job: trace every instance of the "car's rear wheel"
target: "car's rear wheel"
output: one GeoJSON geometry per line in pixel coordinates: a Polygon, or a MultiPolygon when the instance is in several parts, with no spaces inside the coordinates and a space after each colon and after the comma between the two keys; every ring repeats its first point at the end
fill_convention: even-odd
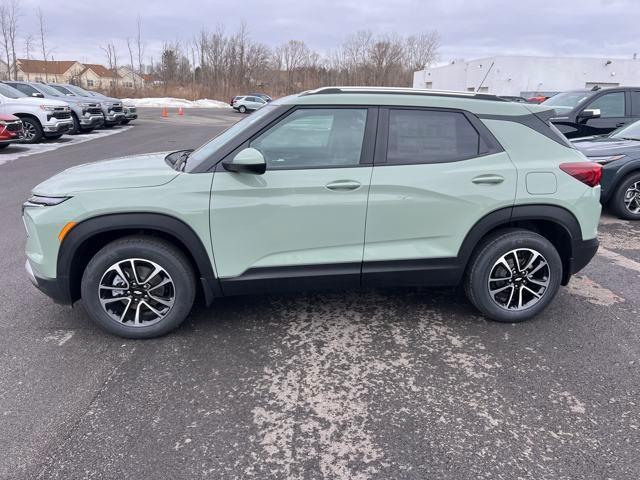
{"type": "Polygon", "coordinates": [[[640,220],[640,172],[635,172],[624,178],[616,189],[611,200],[611,209],[621,218],[632,220],[640,220]]]}
{"type": "Polygon", "coordinates": [[[163,335],[179,326],[188,315],[194,302],[196,286],[193,270],[185,255],[167,241],[144,236],[135,236],[117,240],[105,246],[91,259],[83,274],[81,288],[82,300],[89,315],[99,326],[113,334],[128,338],[149,338],[163,335]]]}
{"type": "Polygon", "coordinates": [[[28,117],[21,118],[23,125],[24,134],[24,138],[23,142],[29,144],[39,143],[43,138],[43,130],[38,120],[34,118],[28,117]]]}
{"type": "Polygon", "coordinates": [[[465,277],[464,285],[467,296],[474,306],[490,319],[501,322],[520,322],[528,319],[543,311],[556,295],[561,283],[563,269],[561,260],[557,250],[545,237],[531,231],[516,229],[503,229],[490,236],[479,245],[471,259],[465,277]]]}
{"type": "Polygon", "coordinates": [[[240,111],[238,112],[245,114],[247,110],[245,106],[243,105],[241,105],[238,110],[240,111]]]}

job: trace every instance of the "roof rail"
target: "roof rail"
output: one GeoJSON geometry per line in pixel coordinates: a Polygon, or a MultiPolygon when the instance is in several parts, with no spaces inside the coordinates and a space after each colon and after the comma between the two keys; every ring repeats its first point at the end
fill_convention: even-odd
{"type": "Polygon", "coordinates": [[[471,92],[442,90],[418,89],[403,87],[349,87],[337,86],[335,87],[323,87],[313,90],[302,92],[300,96],[331,94],[399,94],[410,95],[433,96],[442,96],[488,100],[497,101],[507,101],[494,94],[471,92]]]}

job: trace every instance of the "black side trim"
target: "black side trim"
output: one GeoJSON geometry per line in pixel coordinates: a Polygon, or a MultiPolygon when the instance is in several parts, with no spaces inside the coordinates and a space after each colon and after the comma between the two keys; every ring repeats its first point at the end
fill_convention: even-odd
{"type": "Polygon", "coordinates": [[[298,291],[321,289],[334,289],[358,287],[360,283],[360,277],[361,263],[352,263],[317,265],[305,265],[290,267],[275,267],[253,268],[236,277],[226,278],[221,278],[220,283],[225,296],[255,293],[298,291]]]}
{"type": "Polygon", "coordinates": [[[362,285],[366,287],[389,286],[455,286],[461,283],[465,265],[459,258],[439,258],[435,259],[415,259],[409,260],[364,262],[362,268],[362,285]]]}
{"type": "Polygon", "coordinates": [[[35,285],[39,290],[52,299],[55,303],[63,305],[71,305],[72,301],[69,295],[69,290],[65,286],[69,279],[60,278],[52,279],[45,279],[41,277],[35,276],[35,285]]]}
{"type": "Polygon", "coordinates": [[[173,237],[183,244],[193,259],[202,285],[206,303],[209,304],[213,298],[222,294],[218,281],[215,277],[210,259],[204,246],[195,232],[184,222],[168,215],[152,213],[125,213],[121,214],[112,214],[91,218],[81,222],[68,233],[60,247],[57,263],[57,278],[60,283],[59,287],[63,293],[63,297],[75,301],[77,296],[70,281],[74,273],[74,260],[90,243],[91,238],[98,234],[123,230],[133,233],[140,230],[152,230],[164,233],[173,237]]]}

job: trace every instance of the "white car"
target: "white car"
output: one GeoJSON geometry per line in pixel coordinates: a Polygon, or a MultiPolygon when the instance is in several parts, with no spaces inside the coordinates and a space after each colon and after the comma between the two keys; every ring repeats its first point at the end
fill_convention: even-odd
{"type": "Polygon", "coordinates": [[[267,101],[257,96],[246,95],[248,96],[241,96],[234,98],[232,106],[234,109],[239,111],[240,113],[244,113],[257,110],[261,108],[268,103],[267,101]]]}
{"type": "Polygon", "coordinates": [[[73,125],[70,108],[67,103],[59,100],[30,97],[16,89],[4,84],[0,84],[0,113],[15,115],[22,120],[24,128],[24,143],[38,143],[44,138],[58,138],[71,129],[73,125]]]}

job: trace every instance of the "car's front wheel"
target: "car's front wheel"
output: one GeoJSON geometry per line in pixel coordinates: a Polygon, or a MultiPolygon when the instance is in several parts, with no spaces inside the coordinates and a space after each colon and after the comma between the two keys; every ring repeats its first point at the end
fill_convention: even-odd
{"type": "Polygon", "coordinates": [[[82,277],[81,292],[83,303],[90,317],[101,327],[111,333],[125,338],[149,338],[164,335],[179,326],[188,315],[194,302],[196,286],[194,273],[189,261],[182,252],[166,241],[144,236],[134,236],[117,240],[107,245],[95,254],[87,266],[82,277]]]}
{"type": "Polygon", "coordinates": [[[545,237],[531,231],[516,229],[505,229],[497,232],[483,241],[472,257],[467,270],[464,283],[466,294],[474,306],[490,319],[502,322],[520,322],[528,319],[543,311],[556,295],[561,283],[563,269],[561,260],[557,250],[545,237]]]}
{"type": "Polygon", "coordinates": [[[640,172],[635,172],[624,178],[613,194],[611,201],[611,207],[618,217],[630,220],[640,220],[640,172]]]}
{"type": "Polygon", "coordinates": [[[247,110],[245,106],[243,105],[241,106],[240,106],[238,110],[239,110],[239,112],[244,114],[245,112],[246,114],[247,110]]]}
{"type": "Polygon", "coordinates": [[[37,119],[29,117],[24,117],[20,119],[22,119],[24,132],[24,138],[23,142],[28,144],[32,144],[39,143],[43,138],[44,133],[41,125],[37,119]]]}

